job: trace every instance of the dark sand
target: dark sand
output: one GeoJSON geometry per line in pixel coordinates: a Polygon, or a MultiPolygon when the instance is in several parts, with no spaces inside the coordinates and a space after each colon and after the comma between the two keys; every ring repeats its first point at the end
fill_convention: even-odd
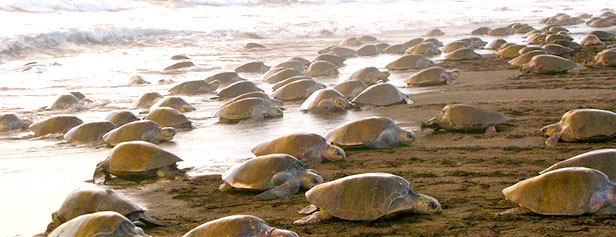
{"type": "Polygon", "coordinates": [[[373,109],[376,114],[390,117],[405,126],[417,126],[438,113],[444,105],[452,103],[465,103],[500,112],[511,118],[513,126],[505,128],[492,137],[485,137],[480,134],[418,132],[419,138],[412,146],[383,151],[361,150],[349,150],[347,161],[322,164],[316,168],[326,181],[350,175],[368,172],[386,172],[399,175],[409,180],[417,191],[437,198],[443,206],[443,213],[438,215],[406,215],[370,222],[356,222],[332,220],[319,224],[295,226],[291,223],[303,216],[295,213],[307,204],[302,193],[278,200],[262,202],[254,200],[255,193],[239,191],[221,193],[217,189],[221,182],[219,175],[199,177],[189,181],[170,181],[124,187],[113,187],[148,207],[150,216],[175,225],[150,229],[149,233],[156,236],[178,236],[207,221],[234,214],[251,214],[261,217],[274,227],[292,230],[303,236],[438,236],[445,235],[468,236],[534,236],[538,235],[559,236],[573,235],[590,236],[613,236],[616,218],[603,216],[555,217],[533,215],[515,216],[497,216],[501,212],[515,206],[504,200],[501,190],[521,180],[535,176],[540,171],[554,163],[591,150],[616,147],[616,141],[597,143],[561,143],[553,148],[546,147],[538,129],[547,124],[557,122],[565,111],[580,108],[594,108],[616,111],[616,69],[588,69],[581,67],[565,74],[547,76],[527,75],[518,78],[518,71],[508,66],[505,60],[488,57],[473,62],[443,62],[450,68],[459,68],[464,72],[455,85],[438,87],[443,90],[413,96],[414,104],[373,109]]]}

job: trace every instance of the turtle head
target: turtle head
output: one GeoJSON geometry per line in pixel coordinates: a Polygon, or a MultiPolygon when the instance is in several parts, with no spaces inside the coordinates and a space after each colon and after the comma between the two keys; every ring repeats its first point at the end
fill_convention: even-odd
{"type": "Polygon", "coordinates": [[[163,127],[161,131],[161,135],[162,139],[167,141],[173,139],[176,134],[176,132],[175,128],[171,127],[163,127]]]}
{"type": "Polygon", "coordinates": [[[270,106],[267,111],[266,115],[273,118],[276,117],[281,117],[283,116],[283,112],[281,108],[274,106],[270,106]]]}
{"type": "Polygon", "coordinates": [[[96,168],[93,175],[93,183],[97,184],[104,183],[106,180],[108,176],[107,171],[109,168],[109,163],[108,158],[103,161],[97,164],[96,168]]]}
{"type": "Polygon", "coordinates": [[[521,66],[520,69],[519,69],[522,74],[525,74],[530,73],[530,64],[525,64],[521,66]]]}
{"type": "Polygon", "coordinates": [[[544,127],[540,130],[541,133],[548,137],[561,130],[560,125],[560,123],[556,123],[554,124],[548,125],[544,127]]]}
{"type": "Polygon", "coordinates": [[[595,63],[594,60],[589,59],[585,60],[582,64],[583,64],[583,66],[590,68],[594,67],[595,63]]]}
{"type": "Polygon", "coordinates": [[[334,101],[334,105],[336,108],[343,109],[348,109],[352,107],[352,106],[349,102],[349,101],[344,98],[336,98],[334,101]]]}
{"type": "Polygon", "coordinates": [[[425,122],[422,122],[420,127],[422,131],[427,128],[431,129],[436,130],[440,127],[437,122],[438,118],[436,116],[428,121],[424,123],[425,122]]]}
{"type": "Polygon", "coordinates": [[[388,77],[390,76],[390,73],[386,71],[382,71],[384,72],[379,72],[377,78],[378,76],[378,79],[384,82],[385,82],[389,81],[388,77]]]}
{"type": "Polygon", "coordinates": [[[420,214],[436,214],[441,212],[442,211],[441,204],[434,198],[423,194],[419,194],[419,196],[416,202],[415,207],[415,211],[420,214]]]}
{"type": "Polygon", "coordinates": [[[309,189],[315,186],[324,182],[323,178],[315,172],[311,170],[306,170],[300,177],[301,186],[306,189],[309,189]]]}
{"type": "Polygon", "coordinates": [[[453,84],[453,83],[457,78],[460,74],[460,71],[456,69],[449,71],[446,73],[442,73],[441,76],[441,80],[446,82],[448,84],[453,84]]]}
{"type": "Polygon", "coordinates": [[[399,135],[399,139],[403,144],[407,144],[407,145],[413,142],[414,142],[416,136],[415,135],[413,132],[404,130],[400,130],[399,135]]]}
{"type": "Polygon", "coordinates": [[[266,235],[266,237],[298,237],[298,234],[292,231],[280,229],[277,229],[273,228],[269,234],[270,235],[266,235]]]}
{"type": "Polygon", "coordinates": [[[59,216],[58,216],[57,211],[52,213],[52,220],[48,225],[46,231],[46,233],[50,233],[60,225],[64,222],[59,216]]]}
{"type": "Polygon", "coordinates": [[[327,149],[327,154],[326,159],[329,160],[333,161],[344,160],[346,157],[346,155],[343,149],[337,146],[333,145],[329,145],[329,146],[327,149]]]}

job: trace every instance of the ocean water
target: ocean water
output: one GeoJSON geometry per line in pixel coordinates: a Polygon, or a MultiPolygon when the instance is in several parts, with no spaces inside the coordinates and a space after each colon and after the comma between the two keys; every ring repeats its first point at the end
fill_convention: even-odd
{"type": "MultiPolygon", "coordinates": [[[[204,78],[218,72],[233,70],[237,66],[250,61],[261,60],[272,66],[294,55],[311,59],[317,55],[316,50],[338,43],[344,37],[370,34],[387,43],[399,43],[421,36],[422,32],[435,27],[443,29],[448,35],[438,38],[446,43],[465,36],[477,26],[501,27],[514,22],[537,24],[537,19],[561,12],[576,15],[583,13],[598,13],[612,2],[608,0],[569,1],[544,0],[496,1],[462,0],[455,1],[341,0],[89,0],[2,0],[0,4],[0,21],[4,22],[0,37],[0,113],[10,112],[35,120],[67,111],[44,111],[39,109],[51,103],[57,95],[69,91],[81,91],[97,105],[74,113],[86,122],[100,120],[110,111],[118,109],[131,109],[136,113],[144,113],[131,107],[132,102],[141,94],[152,91],[167,94],[166,90],[178,82],[204,78]],[[172,73],[161,70],[174,62],[169,57],[177,54],[189,55],[197,67],[172,73]],[[141,74],[151,85],[127,87],[129,77],[141,74]],[[241,48],[246,42],[257,42],[267,46],[266,50],[248,51],[241,48]],[[176,81],[171,84],[157,84],[158,79],[176,81]],[[33,61],[36,65],[25,71],[23,66],[33,61]]],[[[54,212],[68,193],[77,188],[90,185],[83,181],[91,178],[95,165],[109,154],[109,148],[68,145],[57,139],[14,139],[28,134],[20,132],[0,134],[0,184],[5,190],[1,198],[3,210],[0,214],[0,236],[30,236],[43,231],[54,212]]],[[[220,173],[230,166],[252,156],[249,151],[255,144],[293,132],[313,132],[321,135],[347,121],[385,113],[380,109],[353,111],[326,116],[316,116],[299,112],[300,102],[285,103],[285,117],[260,123],[227,125],[217,123],[215,119],[205,119],[213,114],[222,102],[210,100],[213,94],[183,97],[196,106],[197,111],[186,114],[195,122],[196,130],[179,132],[174,141],[160,145],[184,159],[180,167],[195,167],[191,174],[220,173]]],[[[348,59],[339,76],[320,80],[323,84],[332,85],[345,79],[356,70],[368,66],[382,67],[399,56],[393,55],[348,59]]],[[[392,73],[392,83],[408,94],[422,93],[427,89],[405,88],[401,80],[412,73],[392,73]]],[[[404,127],[413,130],[418,122],[411,116],[394,118],[404,127]]],[[[259,81],[261,74],[242,74],[246,78],[253,81],[270,93],[271,86],[259,81]]],[[[583,24],[572,27],[573,34],[587,30],[583,24]]],[[[523,42],[520,35],[506,37],[511,42],[523,42]]],[[[485,36],[485,42],[495,38],[485,36]]]]}

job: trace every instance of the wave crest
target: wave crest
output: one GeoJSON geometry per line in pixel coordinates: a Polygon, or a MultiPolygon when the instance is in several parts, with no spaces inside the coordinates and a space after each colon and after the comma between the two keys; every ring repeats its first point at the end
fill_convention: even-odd
{"type": "Polygon", "coordinates": [[[48,12],[60,10],[73,11],[115,11],[127,8],[125,7],[125,1],[121,0],[48,0],[2,0],[0,3],[0,9],[4,10],[13,11],[38,12],[48,12]]]}

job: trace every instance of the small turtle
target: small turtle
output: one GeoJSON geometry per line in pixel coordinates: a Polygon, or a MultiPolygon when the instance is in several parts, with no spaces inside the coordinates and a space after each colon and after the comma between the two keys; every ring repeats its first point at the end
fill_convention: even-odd
{"type": "Polygon", "coordinates": [[[493,29],[488,32],[488,35],[493,36],[505,36],[510,35],[513,33],[511,29],[506,27],[500,27],[502,28],[497,28],[493,29]]]}
{"type": "Polygon", "coordinates": [[[135,75],[129,79],[128,85],[134,86],[132,85],[138,85],[151,84],[151,83],[143,79],[144,78],[140,75],[135,75]]]}
{"type": "Polygon", "coordinates": [[[492,133],[496,132],[496,126],[500,125],[504,125],[508,123],[509,119],[500,113],[488,111],[473,106],[462,104],[455,104],[451,105],[447,105],[442,109],[441,114],[431,119],[427,122],[421,124],[421,129],[430,128],[436,131],[442,129],[455,132],[481,132],[492,133]]]}
{"type": "Polygon", "coordinates": [[[541,47],[550,54],[560,56],[567,55],[574,52],[574,50],[570,48],[562,46],[563,45],[553,44],[547,44],[541,47]]]}
{"type": "Polygon", "coordinates": [[[303,71],[306,66],[304,63],[304,62],[292,60],[287,60],[289,61],[285,61],[274,66],[275,67],[289,68],[294,69],[299,71],[303,71]]]}
{"type": "Polygon", "coordinates": [[[549,137],[546,141],[546,145],[553,146],[557,144],[560,139],[565,142],[588,141],[596,141],[609,140],[616,136],[616,113],[610,111],[594,109],[577,109],[566,112],[558,123],[548,125],[542,128],[540,132],[549,137]]]}
{"type": "Polygon", "coordinates": [[[105,118],[105,120],[113,123],[117,127],[124,125],[124,124],[136,121],[137,121],[141,120],[134,115],[131,111],[126,110],[122,110],[120,111],[114,111],[109,113],[105,118]]]}
{"type": "Polygon", "coordinates": [[[216,113],[214,116],[219,117],[219,121],[225,123],[236,123],[243,120],[256,121],[261,121],[267,118],[271,118],[282,117],[283,113],[281,109],[275,106],[269,101],[259,98],[253,97],[251,98],[246,98],[238,100],[222,106],[216,113]]]}
{"type": "Polygon", "coordinates": [[[155,122],[147,120],[143,120],[141,121],[137,121],[125,124],[110,131],[103,135],[103,139],[109,146],[115,146],[123,142],[132,141],[145,141],[156,144],[173,139],[177,131],[172,127],[162,127],[155,122]]]}
{"type": "Polygon", "coordinates": [[[491,28],[487,27],[480,27],[472,31],[471,32],[472,35],[487,35],[491,30],[491,28]]]}
{"type": "Polygon", "coordinates": [[[34,136],[41,136],[51,134],[64,134],[72,128],[79,125],[84,122],[80,119],[71,115],[57,115],[59,116],[54,116],[34,123],[29,126],[29,129],[34,132],[34,136]]]}
{"type": "Polygon", "coordinates": [[[519,207],[508,210],[500,214],[521,214],[534,213],[544,215],[553,215],[576,216],[587,214],[597,214],[612,215],[616,214],[616,206],[615,189],[614,185],[605,174],[598,170],[580,167],[570,167],[547,172],[541,175],[521,181],[507,188],[502,191],[506,199],[519,205],[519,207]]]}
{"type": "Polygon", "coordinates": [[[156,92],[149,92],[142,95],[134,102],[133,106],[137,108],[139,108],[148,109],[160,99],[164,97],[160,93],[156,92]]]}
{"type": "Polygon", "coordinates": [[[330,113],[339,110],[343,110],[351,108],[352,106],[345,96],[339,92],[335,89],[329,88],[324,89],[320,89],[314,92],[304,101],[300,107],[300,110],[303,111],[313,113],[330,113]]]}
{"type": "Polygon", "coordinates": [[[163,69],[163,71],[169,71],[174,70],[191,67],[195,66],[195,64],[190,61],[182,61],[184,62],[179,62],[171,65],[163,69]]]}
{"type": "Polygon", "coordinates": [[[245,93],[254,92],[262,92],[264,91],[260,88],[254,83],[250,81],[238,81],[220,89],[220,90],[217,94],[219,98],[232,98],[240,95],[245,93]]]}
{"type": "Polygon", "coordinates": [[[190,81],[186,81],[179,84],[175,86],[168,90],[171,95],[196,95],[200,94],[211,93],[215,91],[218,87],[219,83],[215,81],[210,83],[208,83],[203,80],[194,80],[190,81]]]}
{"type": "Polygon", "coordinates": [[[110,122],[106,121],[100,122],[94,122],[84,123],[74,127],[67,132],[64,136],[64,139],[69,143],[97,143],[102,142],[104,134],[116,128],[116,125],[110,122]]]}
{"type": "Polygon", "coordinates": [[[275,99],[270,98],[269,95],[266,94],[262,92],[250,92],[238,96],[227,101],[223,106],[242,99],[249,98],[260,98],[265,100],[269,103],[280,107],[283,106],[283,102],[275,99]]]}
{"type": "Polygon", "coordinates": [[[508,43],[503,39],[495,39],[489,43],[483,48],[493,50],[498,50],[503,44],[508,43]]]}
{"type": "Polygon", "coordinates": [[[262,49],[267,48],[263,45],[258,43],[251,42],[244,44],[244,49],[262,49]]]}
{"type": "Polygon", "coordinates": [[[138,227],[125,217],[117,212],[107,211],[103,211],[79,216],[68,221],[59,226],[47,236],[52,237],[59,237],[72,236],[76,237],[95,236],[120,236],[143,237],[148,237],[140,227],[138,227]]]}
{"type": "Polygon", "coordinates": [[[584,66],[591,67],[616,67],[616,50],[614,49],[607,49],[600,52],[595,56],[593,60],[588,60],[584,62],[584,66]]]}
{"type": "Polygon", "coordinates": [[[526,52],[515,58],[508,61],[509,64],[513,66],[520,67],[530,62],[530,61],[534,56],[539,55],[544,55],[548,53],[544,50],[536,50],[532,51],[526,52]]]}
{"type": "Polygon", "coordinates": [[[396,45],[391,45],[383,49],[382,52],[386,54],[404,54],[407,49],[403,44],[394,44],[396,45]]]}
{"type": "Polygon", "coordinates": [[[408,41],[407,41],[402,44],[405,48],[410,48],[419,44],[423,43],[425,41],[423,37],[422,39],[421,37],[419,38],[412,39],[408,41]]]}
{"type": "Polygon", "coordinates": [[[186,177],[185,172],[177,168],[176,162],[182,161],[182,159],[154,144],[142,141],[132,141],[120,143],[111,150],[109,157],[103,161],[97,164],[93,177],[94,183],[105,183],[111,179],[111,175],[121,179],[139,181],[156,177],[163,178],[186,177]]]}
{"type": "Polygon", "coordinates": [[[351,101],[354,105],[363,106],[386,106],[395,104],[404,103],[412,104],[413,102],[404,94],[392,85],[388,83],[379,83],[371,86],[367,88],[351,101]]]}
{"type": "Polygon", "coordinates": [[[314,59],[315,63],[317,61],[326,61],[331,63],[339,67],[345,66],[344,65],[344,61],[347,59],[336,55],[328,54],[320,54],[314,59]]]}
{"type": "Polygon", "coordinates": [[[520,55],[519,51],[523,48],[527,47],[523,45],[511,45],[507,47],[497,51],[496,54],[499,58],[510,59],[514,58],[520,55]]]}
{"type": "Polygon", "coordinates": [[[346,154],[342,148],[327,143],[327,141],[322,136],[310,133],[296,133],[277,138],[260,144],[254,147],[251,151],[257,156],[261,156],[271,154],[288,154],[310,165],[320,164],[323,159],[332,161],[345,160],[346,154]]]}
{"type": "Polygon", "coordinates": [[[369,45],[365,45],[358,49],[357,50],[356,52],[358,56],[374,56],[380,54],[381,54],[381,50],[380,50],[373,44],[369,45]]]}
{"type": "Polygon", "coordinates": [[[169,59],[174,60],[189,60],[191,59],[187,56],[183,55],[174,55],[169,59]]]}
{"type": "Polygon", "coordinates": [[[334,217],[345,220],[358,221],[364,220],[369,221],[404,213],[423,214],[436,214],[441,212],[441,204],[434,198],[417,192],[412,188],[410,183],[402,177],[386,173],[366,173],[346,177],[318,185],[306,192],[306,200],[312,205],[299,212],[302,214],[310,214],[311,211],[319,210],[304,218],[295,221],[294,224],[301,225],[311,223],[317,223],[330,218],[334,217]]]}
{"type": "Polygon", "coordinates": [[[133,222],[143,222],[153,226],[158,226],[162,225],[144,214],[146,210],[138,205],[110,189],[93,187],[78,189],[70,193],[63,202],[59,209],[52,214],[52,221],[48,224],[46,232],[51,232],[57,227],[65,222],[82,215],[105,211],[113,211],[122,215],[133,222]]]}
{"type": "Polygon", "coordinates": [[[461,40],[456,40],[458,41],[454,41],[446,45],[442,48],[442,51],[445,53],[450,53],[462,48],[466,48],[471,46],[466,42],[461,40]]]}
{"type": "Polygon", "coordinates": [[[563,168],[572,167],[582,167],[594,169],[598,170],[602,172],[607,175],[611,182],[616,182],[616,149],[601,149],[584,153],[573,157],[563,161],[559,162],[540,172],[540,174],[559,169],[563,168]]]}
{"type": "Polygon", "coordinates": [[[166,107],[159,107],[161,108],[156,108],[150,111],[144,119],[145,120],[149,120],[157,123],[163,127],[172,127],[178,129],[192,129],[192,123],[181,113],[175,109],[166,107]]]}
{"type": "Polygon", "coordinates": [[[29,121],[19,119],[15,114],[0,114],[0,132],[4,132],[19,129],[25,129],[29,127],[30,123],[29,121]]]}
{"type": "Polygon", "coordinates": [[[362,45],[362,42],[356,37],[351,37],[349,38],[344,39],[337,45],[341,46],[354,47],[358,47],[362,45]]]}
{"type": "Polygon", "coordinates": [[[346,58],[353,57],[357,56],[356,51],[345,47],[335,46],[331,46],[324,49],[318,51],[319,54],[325,54],[327,53],[346,58]]]}
{"type": "Polygon", "coordinates": [[[462,48],[452,52],[447,55],[446,54],[446,59],[455,61],[460,60],[469,60],[480,59],[481,55],[475,52],[473,48],[467,48],[462,48]]]}
{"type": "Polygon", "coordinates": [[[553,55],[535,55],[530,61],[530,62],[524,65],[519,70],[525,74],[531,72],[539,74],[551,74],[564,73],[576,67],[577,65],[576,63],[568,59],[553,55]]]}
{"type": "Polygon", "coordinates": [[[283,101],[302,100],[307,98],[315,91],[321,89],[326,88],[326,86],[311,79],[305,79],[301,80],[295,81],[276,89],[272,94],[272,97],[279,100],[283,101]]]}
{"type": "Polygon", "coordinates": [[[317,174],[312,170],[305,169],[303,162],[288,154],[271,154],[256,157],[234,166],[225,172],[222,176],[223,183],[218,189],[223,192],[233,188],[253,190],[263,192],[256,196],[256,200],[272,200],[296,194],[301,189],[309,189],[323,182],[323,178],[317,174]]]}
{"type": "Polygon", "coordinates": [[[204,79],[205,82],[209,84],[217,83],[219,87],[226,86],[230,84],[239,81],[243,81],[247,79],[242,78],[235,72],[227,71],[229,72],[223,72],[212,75],[204,79]]]}
{"type": "Polygon", "coordinates": [[[597,36],[590,34],[588,35],[587,35],[583,38],[580,41],[580,45],[585,46],[600,46],[605,45],[597,36]]]}
{"type": "Polygon", "coordinates": [[[175,109],[183,113],[188,112],[195,111],[196,109],[182,98],[177,96],[168,96],[161,99],[151,107],[153,109],[166,107],[175,109]]]}
{"type": "Polygon", "coordinates": [[[65,110],[73,108],[78,106],[81,105],[81,100],[75,96],[69,93],[70,94],[65,94],[59,95],[53,103],[47,107],[47,109],[54,110],[65,110]]]}
{"type": "Polygon", "coordinates": [[[276,83],[272,86],[272,91],[274,91],[281,87],[282,87],[288,84],[296,81],[308,79],[312,79],[311,77],[305,76],[297,76],[289,78],[283,80],[276,83]]]}
{"type": "Polygon", "coordinates": [[[303,76],[304,74],[298,70],[292,69],[286,68],[288,69],[283,69],[267,77],[266,78],[267,73],[264,75],[263,80],[268,83],[276,83],[289,78],[297,76],[303,76]]]}
{"type": "Polygon", "coordinates": [[[249,62],[241,65],[236,68],[235,71],[237,73],[263,73],[267,72],[270,68],[271,67],[266,65],[261,61],[255,61],[253,62],[249,62]]]}
{"type": "Polygon", "coordinates": [[[392,62],[391,62],[384,67],[390,71],[397,70],[401,70],[418,69],[427,68],[433,66],[434,62],[426,58],[422,55],[418,54],[409,54],[399,58],[392,62]]]}
{"type": "Polygon", "coordinates": [[[441,51],[439,50],[437,45],[436,45],[432,42],[423,42],[406,50],[405,53],[410,54],[420,54],[428,57],[437,55],[441,54],[441,51]]]}
{"type": "Polygon", "coordinates": [[[315,77],[331,76],[335,76],[339,74],[338,69],[336,65],[326,61],[315,61],[310,64],[310,65],[304,73],[306,76],[315,77]]]}
{"type": "Polygon", "coordinates": [[[266,222],[256,216],[246,215],[234,215],[217,219],[203,224],[193,229],[184,235],[183,237],[192,237],[215,236],[245,236],[282,237],[298,237],[298,235],[294,232],[282,229],[279,229],[268,226],[266,222]]]}
{"type": "Polygon", "coordinates": [[[385,71],[381,71],[379,70],[375,67],[366,67],[361,69],[360,69],[355,72],[349,76],[350,77],[346,80],[360,80],[364,82],[368,85],[370,85],[374,84],[378,82],[385,82],[389,81],[388,77],[390,76],[390,73],[385,71]]]}
{"type": "Polygon", "coordinates": [[[369,117],[349,122],[332,130],[325,136],[326,140],[333,144],[343,148],[351,148],[366,147],[374,149],[387,149],[402,145],[408,145],[415,140],[415,133],[401,129],[393,120],[383,117],[369,117]]]}
{"type": "Polygon", "coordinates": [[[431,37],[438,36],[442,36],[446,34],[439,29],[432,29],[430,30],[429,30],[425,32],[424,32],[423,36],[427,36],[431,37]]]}
{"type": "Polygon", "coordinates": [[[345,96],[348,100],[352,100],[353,99],[368,87],[365,82],[364,82],[360,80],[350,80],[339,83],[332,88],[338,91],[345,96]]]}
{"type": "Polygon", "coordinates": [[[442,67],[436,66],[418,72],[413,75],[405,80],[408,86],[414,85],[412,86],[431,86],[447,84],[452,84],[457,78],[460,74],[460,71],[456,69],[448,71],[442,67]]]}

